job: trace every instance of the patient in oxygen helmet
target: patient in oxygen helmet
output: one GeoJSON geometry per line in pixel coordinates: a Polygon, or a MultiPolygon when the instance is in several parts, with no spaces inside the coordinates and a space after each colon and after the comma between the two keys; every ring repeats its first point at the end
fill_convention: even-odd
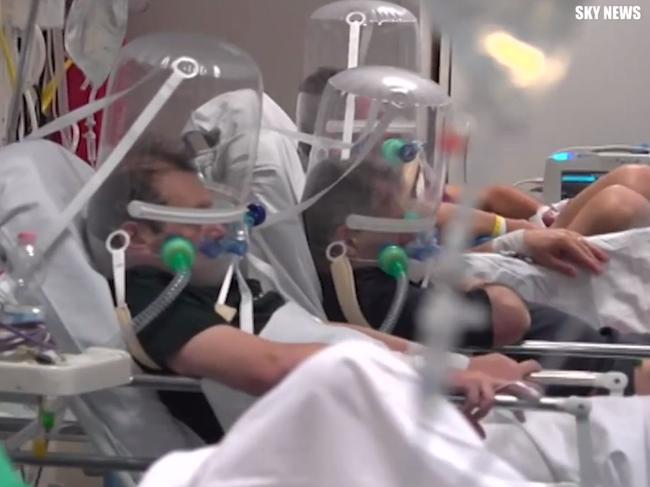
{"type": "MultiPolygon", "coordinates": [[[[379,268],[377,257],[387,245],[403,246],[409,252],[414,236],[349,229],[345,220],[352,211],[401,219],[410,209],[403,206],[402,173],[385,164],[365,161],[335,185],[303,214],[307,237],[323,288],[323,305],[329,319],[335,321],[365,320],[371,327],[378,328],[388,312],[397,286],[396,280],[379,268]],[[331,264],[338,259],[346,259],[351,266],[353,283],[345,284],[346,277],[337,280],[333,274],[335,267],[331,264]]],[[[607,343],[650,343],[650,336],[645,334],[623,335],[612,329],[596,330],[577,318],[542,304],[524,302],[515,291],[504,286],[478,283],[468,283],[462,291],[469,302],[482,306],[486,311],[481,327],[462,332],[458,339],[459,346],[484,348],[514,344],[526,339],[607,343]]],[[[648,393],[650,382],[647,363],[638,368],[633,360],[590,359],[573,357],[565,359],[532,357],[540,360],[545,368],[601,371],[618,370],[627,374],[631,380],[627,392],[648,393]]],[[[410,340],[417,339],[416,319],[418,307],[427,294],[419,283],[410,282],[405,303],[392,331],[396,335],[410,340]]],[[[302,200],[306,200],[341,177],[348,166],[337,161],[325,160],[316,164],[308,175],[302,200]]],[[[578,245],[566,231],[531,230],[535,241],[552,249],[559,242],[566,246],[578,245]]]]}
{"type": "MultiPolygon", "coordinates": [[[[476,238],[493,238],[513,230],[543,228],[567,229],[586,236],[620,231],[650,225],[650,167],[641,165],[624,165],[601,178],[574,198],[546,206],[533,197],[514,187],[503,185],[494,185],[483,188],[479,193],[476,208],[473,214],[473,232],[476,238]]],[[[313,133],[317,108],[328,80],[339,73],[339,69],[321,67],[302,82],[299,89],[297,116],[297,123],[300,130],[307,133],[313,133]]],[[[435,215],[437,227],[443,232],[455,212],[461,197],[461,187],[446,184],[443,201],[435,215]]],[[[301,143],[298,149],[306,169],[310,149],[308,145],[301,143]]]]}
{"type": "MultiPolygon", "coordinates": [[[[326,346],[318,343],[289,344],[269,341],[256,336],[285,301],[275,292],[263,292],[255,281],[246,281],[253,295],[254,334],[240,331],[238,314],[226,316],[215,305],[220,288],[200,283],[202,270],[224,281],[229,260],[227,252],[215,259],[197,257],[197,282],[190,282],[164,311],[136,335],[142,351],[133,356],[145,370],[153,373],[208,378],[256,396],[268,391],[305,360],[326,346]]],[[[128,155],[123,164],[99,191],[90,208],[88,226],[101,222],[102,228],[118,228],[128,233],[130,244],[127,249],[126,300],[135,318],[163,293],[174,276],[164,262],[164,247],[179,237],[189,241],[196,248],[202,249],[204,239],[224,243],[230,236],[228,225],[200,225],[140,220],[129,215],[127,205],[134,200],[181,208],[209,208],[215,204],[214,195],[206,188],[188,154],[157,142],[145,141],[128,155]]],[[[497,389],[514,380],[520,380],[540,367],[533,360],[519,363],[496,354],[469,360],[469,370],[449,371],[450,389],[461,393],[471,391],[476,400],[467,404],[468,415],[473,422],[487,413],[497,389]]],[[[215,442],[222,436],[222,429],[202,393],[160,391],[160,397],[173,415],[186,424],[207,442],[215,442]]],[[[404,340],[358,327],[356,328],[396,352],[407,353],[412,345],[404,340]]],[[[239,307],[240,287],[233,283],[225,304],[235,310],[239,307]]]]}

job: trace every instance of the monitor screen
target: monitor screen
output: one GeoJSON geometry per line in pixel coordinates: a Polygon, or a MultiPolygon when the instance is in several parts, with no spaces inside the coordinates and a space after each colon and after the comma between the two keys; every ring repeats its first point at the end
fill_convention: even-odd
{"type": "Polygon", "coordinates": [[[585,188],[599,179],[599,178],[608,173],[605,171],[563,171],[561,174],[561,198],[564,199],[571,198],[578,194],[585,188]]]}

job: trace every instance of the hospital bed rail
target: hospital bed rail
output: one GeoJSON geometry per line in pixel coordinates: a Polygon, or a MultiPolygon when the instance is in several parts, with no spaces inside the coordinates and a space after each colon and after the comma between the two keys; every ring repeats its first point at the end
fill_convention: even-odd
{"type": "Polygon", "coordinates": [[[549,386],[557,386],[582,387],[596,389],[607,389],[611,395],[622,396],[628,384],[628,378],[624,373],[615,371],[605,372],[574,371],[556,370],[544,370],[540,372],[534,373],[529,376],[530,380],[540,385],[549,386]]]}
{"type": "MultiPolygon", "coordinates": [[[[49,453],[42,458],[30,452],[17,450],[12,450],[7,453],[16,465],[30,465],[43,467],[76,468],[86,469],[99,473],[112,471],[133,472],[144,472],[158,459],[154,458],[115,456],[92,454],[49,453]]],[[[568,398],[554,398],[544,397],[534,401],[521,399],[510,395],[497,395],[494,407],[500,409],[523,411],[547,411],[570,414],[576,417],[576,421],[585,421],[588,429],[588,418],[590,410],[590,405],[587,399],[574,397],[568,398]]],[[[158,390],[179,390],[188,391],[199,387],[199,381],[192,379],[172,377],[162,377],[159,382],[155,376],[135,376],[133,382],[128,386],[154,388],[158,390]]],[[[582,440],[582,444],[590,456],[592,451],[589,436],[588,441],[582,440]]],[[[449,396],[450,400],[455,403],[460,403],[464,401],[464,396],[449,396]]],[[[66,427],[71,427],[75,423],[67,423],[66,427]]],[[[22,424],[28,425],[28,421],[22,424]]]]}
{"type": "MultiPolygon", "coordinates": [[[[528,410],[539,411],[546,411],[570,414],[574,417],[576,425],[576,439],[580,480],[580,487],[593,487],[599,485],[597,470],[594,461],[594,448],[590,428],[591,403],[588,398],[572,396],[567,398],[543,397],[535,400],[527,399],[520,399],[514,396],[504,395],[496,395],[494,408],[515,411],[524,411],[528,410]]],[[[453,396],[449,399],[454,403],[461,404],[465,401],[463,396],[453,396]]]]}
{"type": "MultiPolygon", "coordinates": [[[[584,387],[608,389],[612,395],[621,395],[627,385],[627,377],[621,372],[608,372],[602,373],[596,372],[553,370],[545,370],[531,374],[530,379],[541,385],[584,387]]],[[[159,390],[187,392],[201,392],[200,381],[195,379],[183,377],[160,376],[142,374],[133,376],[131,383],[125,385],[129,387],[151,388],[159,390]]]]}
{"type": "MultiPolygon", "coordinates": [[[[575,417],[581,482],[583,486],[594,485],[593,448],[589,426],[589,417],[591,405],[588,399],[579,397],[561,398],[544,397],[534,400],[518,398],[514,396],[498,394],[493,407],[500,409],[522,411],[544,411],[570,414],[575,417]]],[[[9,455],[16,464],[42,467],[81,468],[95,473],[118,472],[122,474],[145,471],[158,459],[154,458],[126,457],[117,455],[49,453],[44,457],[19,449],[14,441],[15,448],[9,449],[9,455]]],[[[197,392],[201,390],[199,380],[185,377],[172,377],[137,374],[132,376],[130,382],[119,387],[135,387],[170,391],[197,392]]],[[[543,383],[556,383],[560,381],[570,381],[574,384],[578,381],[582,384],[595,384],[601,374],[591,374],[580,372],[545,371],[535,374],[534,380],[543,383]]],[[[19,436],[31,427],[34,421],[25,421],[24,427],[12,436],[19,436]]],[[[465,401],[463,396],[453,396],[449,398],[453,402],[465,401]]],[[[75,424],[65,423],[65,429],[75,424]]],[[[64,429],[62,424],[59,431],[64,429]]]]}
{"type": "Polygon", "coordinates": [[[124,472],[144,472],[158,459],[152,458],[145,458],[118,456],[64,453],[48,453],[45,457],[40,457],[30,452],[24,451],[11,451],[9,456],[13,463],[17,465],[24,465],[44,467],[65,468],[77,468],[99,473],[103,473],[115,471],[124,472]]]}
{"type": "MultiPolygon", "coordinates": [[[[502,394],[495,395],[495,407],[499,409],[505,409],[513,411],[524,411],[528,410],[558,412],[570,414],[579,417],[583,417],[588,416],[591,410],[591,406],[588,398],[575,397],[575,396],[565,398],[555,397],[542,397],[538,399],[522,399],[512,395],[502,394]]],[[[461,404],[465,401],[465,397],[461,395],[453,395],[447,397],[451,402],[457,404],[461,404]]]]}
{"type": "Polygon", "coordinates": [[[496,348],[472,347],[463,347],[456,351],[472,355],[478,353],[490,353],[497,352],[512,355],[528,355],[532,354],[550,356],[563,356],[597,358],[608,358],[639,359],[650,358],[650,346],[633,344],[604,344],[585,342],[564,342],[533,340],[523,341],[520,345],[507,346],[496,348]]]}

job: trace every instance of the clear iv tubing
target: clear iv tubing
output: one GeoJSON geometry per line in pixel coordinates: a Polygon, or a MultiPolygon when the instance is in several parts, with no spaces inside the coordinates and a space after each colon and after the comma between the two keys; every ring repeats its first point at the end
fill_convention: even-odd
{"type": "Polygon", "coordinates": [[[391,334],[400,315],[401,315],[405,302],[407,294],[409,282],[408,278],[406,274],[401,274],[397,279],[397,285],[390,308],[379,329],[380,332],[391,334]]]}
{"type": "Polygon", "coordinates": [[[151,303],[133,319],[133,327],[136,334],[140,332],[171,305],[188,284],[191,277],[191,273],[188,269],[187,271],[178,272],[170,282],[162,293],[151,303]]]}

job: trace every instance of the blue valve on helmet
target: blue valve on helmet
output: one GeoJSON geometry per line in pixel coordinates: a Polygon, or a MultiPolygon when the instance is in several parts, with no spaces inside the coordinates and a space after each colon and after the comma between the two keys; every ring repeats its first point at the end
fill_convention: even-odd
{"type": "Polygon", "coordinates": [[[238,237],[234,239],[228,239],[226,242],[226,252],[242,257],[245,255],[248,250],[248,244],[246,238],[238,233],[238,237]]]}
{"type": "Polygon", "coordinates": [[[263,205],[256,203],[252,203],[247,206],[248,210],[244,218],[246,224],[250,227],[258,226],[264,222],[266,218],[266,211],[263,205]]]}
{"type": "Polygon", "coordinates": [[[415,239],[407,244],[404,248],[409,258],[418,261],[425,261],[435,256],[439,252],[440,248],[434,231],[429,233],[418,235],[415,239]]]}
{"type": "Polygon", "coordinates": [[[223,244],[221,240],[205,239],[199,243],[198,249],[201,253],[207,257],[212,259],[216,258],[220,255],[225,251],[223,244]]]}
{"type": "Polygon", "coordinates": [[[421,149],[421,144],[416,141],[411,141],[401,138],[389,138],[384,141],[382,145],[382,154],[385,160],[394,165],[412,162],[417,156],[421,149]]]}
{"type": "Polygon", "coordinates": [[[217,258],[223,254],[232,254],[242,257],[248,252],[248,245],[245,232],[240,230],[234,238],[230,236],[217,239],[205,238],[199,243],[198,248],[201,253],[207,257],[213,259],[217,258]]]}
{"type": "Polygon", "coordinates": [[[405,250],[409,258],[415,260],[420,261],[424,261],[429,259],[433,257],[437,254],[439,250],[439,246],[427,245],[420,245],[416,242],[411,242],[405,246],[405,250]]]}
{"type": "Polygon", "coordinates": [[[241,257],[245,255],[248,249],[248,246],[245,240],[226,238],[220,240],[204,239],[199,245],[199,251],[205,256],[213,259],[218,257],[225,253],[237,255],[241,257]]]}
{"type": "MultiPolygon", "coordinates": [[[[414,260],[423,261],[428,259],[436,255],[441,247],[438,244],[437,233],[435,229],[430,231],[418,233],[415,238],[404,247],[404,249],[409,258],[414,260]]],[[[405,220],[419,220],[421,217],[419,213],[415,211],[406,211],[403,216],[405,220]]]]}

